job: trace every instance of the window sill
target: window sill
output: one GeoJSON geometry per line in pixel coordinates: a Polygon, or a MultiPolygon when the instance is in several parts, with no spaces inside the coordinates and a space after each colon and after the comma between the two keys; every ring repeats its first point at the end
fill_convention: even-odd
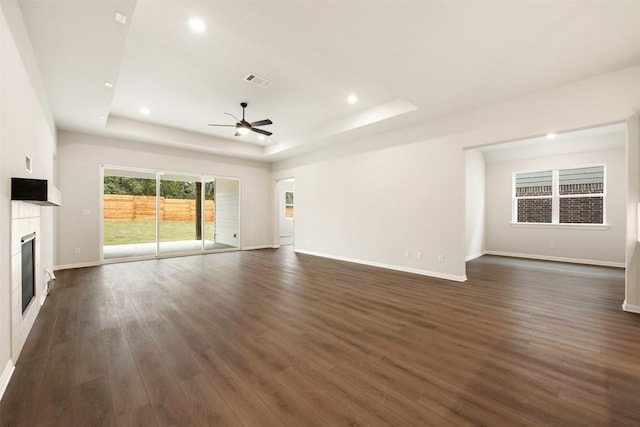
{"type": "Polygon", "coordinates": [[[609,224],[560,224],[538,223],[517,223],[511,222],[509,226],[516,228],[535,228],[558,229],[564,229],[587,230],[609,230],[609,224]]]}

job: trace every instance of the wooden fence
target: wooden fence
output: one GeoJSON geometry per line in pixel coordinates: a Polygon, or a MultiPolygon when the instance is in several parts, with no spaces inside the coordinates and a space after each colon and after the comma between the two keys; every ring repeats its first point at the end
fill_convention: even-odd
{"type": "MultiPolygon", "coordinates": [[[[104,221],[155,221],[156,215],[156,196],[150,196],[106,195],[104,195],[104,221]]],[[[179,199],[166,199],[160,196],[160,210],[159,215],[161,221],[183,221],[194,222],[196,219],[196,205],[195,200],[179,199]]],[[[210,200],[205,200],[205,222],[213,222],[215,217],[215,209],[214,202],[210,200]]]]}

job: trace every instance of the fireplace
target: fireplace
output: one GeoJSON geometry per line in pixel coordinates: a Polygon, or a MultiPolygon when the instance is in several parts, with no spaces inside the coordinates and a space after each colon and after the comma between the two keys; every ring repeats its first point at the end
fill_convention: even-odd
{"type": "Polygon", "coordinates": [[[21,248],[22,292],[22,312],[23,314],[35,296],[35,276],[36,232],[21,237],[21,248]]]}
{"type": "Polygon", "coordinates": [[[49,269],[50,264],[44,256],[42,250],[48,243],[43,237],[41,222],[43,206],[36,204],[13,200],[11,204],[11,299],[10,307],[11,315],[11,357],[12,361],[16,361],[46,297],[45,271],[49,269]]]}
{"type": "Polygon", "coordinates": [[[60,192],[45,180],[21,179],[11,179],[11,234],[10,238],[11,256],[11,279],[10,294],[11,332],[10,341],[11,361],[16,362],[47,294],[45,273],[52,277],[50,271],[52,262],[46,249],[51,247],[50,233],[45,232],[52,229],[52,215],[43,216],[43,206],[60,206],[60,192]],[[46,227],[41,223],[43,219],[47,222],[46,227]]]}

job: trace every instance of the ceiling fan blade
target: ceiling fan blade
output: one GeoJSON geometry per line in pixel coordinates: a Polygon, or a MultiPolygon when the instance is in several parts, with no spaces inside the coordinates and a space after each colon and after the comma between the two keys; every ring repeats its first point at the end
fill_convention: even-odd
{"type": "Polygon", "coordinates": [[[237,121],[238,121],[239,123],[240,119],[238,119],[235,115],[231,113],[226,112],[223,114],[228,115],[232,117],[237,121]]]}
{"type": "Polygon", "coordinates": [[[235,125],[218,124],[208,124],[208,126],[213,126],[230,127],[235,127],[235,125]]]}
{"type": "Polygon", "coordinates": [[[261,129],[253,128],[252,126],[251,131],[268,136],[271,136],[272,134],[272,132],[269,132],[261,129]]]}
{"type": "Polygon", "coordinates": [[[270,125],[274,123],[269,119],[265,119],[265,120],[256,121],[254,122],[250,122],[251,126],[259,126],[270,125]]]}

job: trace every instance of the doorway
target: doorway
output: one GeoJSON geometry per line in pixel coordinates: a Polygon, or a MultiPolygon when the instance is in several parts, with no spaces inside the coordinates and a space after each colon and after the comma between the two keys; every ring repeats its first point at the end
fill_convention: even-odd
{"type": "Polygon", "coordinates": [[[626,209],[625,198],[625,125],[620,123],[484,146],[466,150],[466,261],[485,254],[616,267],[624,267],[626,209]]]}
{"type": "Polygon", "coordinates": [[[277,182],[278,206],[279,242],[279,246],[290,245],[294,245],[295,237],[295,178],[287,178],[277,182]]]}

